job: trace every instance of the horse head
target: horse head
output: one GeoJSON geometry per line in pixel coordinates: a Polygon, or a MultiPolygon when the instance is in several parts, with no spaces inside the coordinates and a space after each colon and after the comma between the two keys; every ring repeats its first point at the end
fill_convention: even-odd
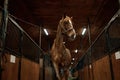
{"type": "Polygon", "coordinates": [[[76,36],[76,33],[74,27],[73,29],[72,18],[67,16],[63,18],[60,20],[60,25],[62,29],[62,34],[66,35],[68,37],[72,40],[74,40],[76,36]]]}

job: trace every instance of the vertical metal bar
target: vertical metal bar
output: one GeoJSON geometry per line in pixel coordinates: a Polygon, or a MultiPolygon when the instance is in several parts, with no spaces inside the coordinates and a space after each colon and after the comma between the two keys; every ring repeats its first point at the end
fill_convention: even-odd
{"type": "Polygon", "coordinates": [[[20,32],[19,43],[19,52],[21,55],[19,59],[19,60],[18,73],[18,80],[21,80],[21,67],[22,55],[22,44],[23,38],[23,34],[21,30],[18,31],[20,31],[19,34],[20,32]]]}
{"type": "MultiPolygon", "coordinates": [[[[43,61],[42,57],[41,59],[42,55],[41,53],[39,56],[39,80],[43,80],[43,66],[40,65],[43,65],[43,61]]],[[[41,49],[41,30],[42,28],[40,26],[39,31],[39,46],[41,49]]]]}
{"type": "Polygon", "coordinates": [[[8,6],[8,0],[4,0],[4,7],[3,12],[2,16],[3,14],[2,21],[2,39],[1,50],[2,48],[0,55],[0,80],[2,80],[2,63],[1,65],[2,61],[1,58],[2,60],[2,54],[4,53],[5,45],[6,33],[7,29],[8,15],[8,10],[7,12],[8,6]]]}
{"type": "MultiPolygon", "coordinates": [[[[90,52],[88,50],[89,54],[88,55],[89,59],[88,57],[89,63],[91,65],[92,73],[91,78],[92,76],[92,80],[94,80],[93,71],[92,58],[91,59],[92,55],[92,47],[90,47],[90,52]]],[[[92,43],[91,38],[91,34],[90,25],[90,21],[88,17],[88,30],[89,42],[89,46],[91,46],[92,43]]],[[[90,77],[90,68],[88,64],[89,75],[90,77]]]]}
{"type": "Polygon", "coordinates": [[[42,28],[40,26],[39,31],[39,46],[41,49],[41,30],[42,28]]]}
{"type": "Polygon", "coordinates": [[[45,55],[43,55],[43,80],[45,80],[45,55]]]}
{"type": "MultiPolygon", "coordinates": [[[[89,46],[91,46],[91,35],[90,24],[89,17],[88,19],[88,32],[89,42],[89,46]]],[[[90,47],[90,51],[89,56],[91,61],[91,59],[92,47],[90,47]]],[[[91,63],[91,62],[90,61],[90,63],[91,63]]]]}
{"type": "Polygon", "coordinates": [[[0,80],[2,80],[2,67],[1,63],[2,59],[1,61],[2,57],[0,54],[0,80]]]}
{"type": "MultiPolygon", "coordinates": [[[[43,54],[42,53],[43,62],[42,66],[43,64],[42,69],[43,69],[42,72],[43,80],[45,80],[45,55],[43,54]]],[[[42,27],[41,30],[42,32],[42,27]]],[[[42,26],[43,26],[43,25],[42,24],[42,26]]],[[[41,36],[41,35],[40,34],[40,36],[41,36]]],[[[41,40],[41,39],[40,38],[40,40],[41,40]]],[[[41,48],[41,45],[40,46],[41,48]]]]}
{"type": "Polygon", "coordinates": [[[5,42],[7,29],[8,17],[8,13],[7,9],[8,5],[8,0],[4,0],[4,7],[3,12],[2,25],[2,51],[4,51],[5,47],[5,42]]]}
{"type": "Polygon", "coordinates": [[[107,44],[106,44],[108,48],[109,63],[110,64],[109,67],[110,65],[111,76],[112,80],[114,80],[114,75],[112,63],[112,60],[110,52],[111,50],[110,51],[111,47],[109,35],[108,29],[109,29],[108,27],[105,31],[105,35],[107,44]]]}
{"type": "MultiPolygon", "coordinates": [[[[41,26],[39,29],[39,47],[41,47],[41,26]]],[[[40,62],[40,56],[39,54],[39,80],[41,80],[41,70],[40,69],[41,69],[40,65],[41,67],[40,62]]]]}
{"type": "Polygon", "coordinates": [[[112,80],[116,80],[114,78],[114,74],[113,70],[112,61],[111,54],[109,54],[109,62],[110,66],[111,76],[112,80]]]}
{"type": "MultiPolygon", "coordinates": [[[[87,58],[88,56],[88,76],[90,79],[90,70],[89,66],[91,63],[91,47],[89,52],[88,50],[87,58]]],[[[91,45],[91,41],[90,28],[90,22],[88,17],[88,31],[89,43],[89,47],[91,45]]]]}

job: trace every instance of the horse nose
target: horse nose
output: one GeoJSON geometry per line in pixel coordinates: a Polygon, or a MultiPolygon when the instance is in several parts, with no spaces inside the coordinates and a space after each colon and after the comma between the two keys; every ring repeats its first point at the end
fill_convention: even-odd
{"type": "Polygon", "coordinates": [[[70,37],[74,40],[76,38],[76,34],[74,34],[70,37]]]}

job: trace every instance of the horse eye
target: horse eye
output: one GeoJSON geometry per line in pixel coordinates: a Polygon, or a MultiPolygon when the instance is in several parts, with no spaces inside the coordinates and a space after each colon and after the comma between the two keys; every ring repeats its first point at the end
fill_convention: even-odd
{"type": "Polygon", "coordinates": [[[69,24],[69,22],[67,21],[65,21],[64,24],[69,24]]]}
{"type": "Polygon", "coordinates": [[[68,27],[64,26],[64,30],[67,30],[67,28],[68,27]]]}

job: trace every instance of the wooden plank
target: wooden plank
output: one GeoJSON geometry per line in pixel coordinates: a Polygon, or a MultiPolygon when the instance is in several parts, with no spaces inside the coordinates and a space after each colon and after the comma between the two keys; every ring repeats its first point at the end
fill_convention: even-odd
{"type": "Polygon", "coordinates": [[[92,67],[90,66],[88,67],[87,65],[86,67],[79,71],[79,79],[82,80],[93,80],[92,69],[92,67]]]}
{"type": "Polygon", "coordinates": [[[79,74],[78,75],[80,80],[91,80],[89,73],[89,70],[91,75],[91,70],[88,69],[88,66],[87,66],[85,67],[81,70],[79,70],[79,74]]]}
{"type": "Polygon", "coordinates": [[[53,72],[51,67],[45,67],[45,80],[53,80],[53,74],[52,76],[53,72]]]}
{"type": "Polygon", "coordinates": [[[16,58],[15,63],[11,63],[10,60],[10,55],[9,54],[5,54],[7,60],[6,64],[4,61],[2,65],[2,66],[4,70],[2,73],[2,80],[18,80],[18,68],[19,58],[16,58]]]}
{"type": "Polygon", "coordinates": [[[39,80],[39,64],[36,63],[24,58],[22,58],[21,67],[21,80],[39,80]]]}
{"type": "Polygon", "coordinates": [[[80,80],[84,80],[83,76],[84,76],[83,72],[84,74],[84,69],[81,70],[79,70],[79,78],[80,80]]]}
{"type": "Polygon", "coordinates": [[[114,76],[114,80],[120,80],[120,59],[117,59],[116,61],[115,54],[112,54],[112,63],[114,76]]]}
{"type": "Polygon", "coordinates": [[[89,76],[88,67],[87,65],[84,69],[84,80],[89,80],[89,76]]]}
{"type": "Polygon", "coordinates": [[[94,63],[93,64],[93,68],[94,80],[111,80],[111,75],[110,68],[109,64],[110,66],[109,61],[109,56],[105,56],[107,57],[104,57],[100,59],[94,63]]]}

